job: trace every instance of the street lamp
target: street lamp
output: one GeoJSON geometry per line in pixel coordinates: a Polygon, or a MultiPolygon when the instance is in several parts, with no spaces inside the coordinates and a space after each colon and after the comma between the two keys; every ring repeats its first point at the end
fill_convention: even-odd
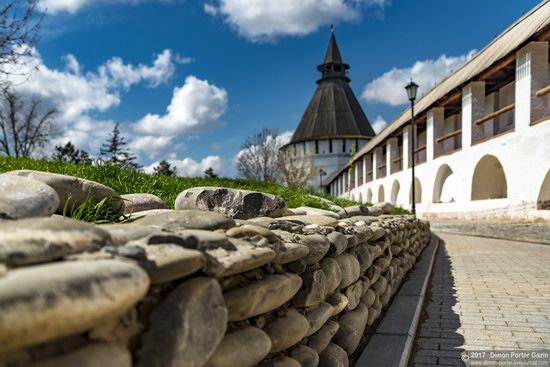
{"type": "Polygon", "coordinates": [[[322,177],[327,175],[327,171],[326,173],[321,167],[319,170],[319,190],[320,192],[324,191],[322,189],[322,177]]]}
{"type": "Polygon", "coordinates": [[[411,152],[412,184],[412,213],[416,218],[416,207],[415,203],[416,199],[415,192],[415,131],[414,108],[414,104],[417,95],[417,91],[419,86],[411,80],[410,82],[405,88],[407,92],[408,98],[411,104],[411,152]]]}

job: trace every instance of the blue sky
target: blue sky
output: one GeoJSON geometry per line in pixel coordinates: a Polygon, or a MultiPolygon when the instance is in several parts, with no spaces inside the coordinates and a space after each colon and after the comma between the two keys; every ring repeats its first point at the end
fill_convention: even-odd
{"type": "Polygon", "coordinates": [[[40,41],[35,52],[38,70],[20,89],[26,93],[39,94],[61,110],[60,123],[64,134],[56,142],[69,140],[94,154],[114,123],[120,123],[133,150],[139,155],[141,164],[148,166],[162,159],[168,159],[179,167],[180,175],[200,175],[207,165],[226,175],[235,175],[233,161],[245,137],[266,126],[277,129],[282,133],[294,130],[314,90],[318,74],[315,67],[321,62],[328,43],[330,21],[335,23],[336,35],[344,60],[351,65],[352,86],[370,120],[378,129],[391,120],[405,107],[404,83],[411,75],[425,89],[459,66],[518,18],[537,4],[534,0],[391,1],[383,0],[157,0],[40,0],[39,5],[46,11],[40,41]]]}

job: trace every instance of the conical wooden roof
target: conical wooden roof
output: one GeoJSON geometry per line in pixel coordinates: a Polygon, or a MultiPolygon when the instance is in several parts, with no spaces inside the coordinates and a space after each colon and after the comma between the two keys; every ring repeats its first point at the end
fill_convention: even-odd
{"type": "Polygon", "coordinates": [[[290,143],[296,143],[305,141],[335,138],[369,138],[375,135],[368,119],[362,109],[349,84],[350,80],[347,76],[348,65],[343,62],[335,37],[332,31],[329,44],[323,64],[319,65],[318,69],[322,74],[322,78],[317,81],[318,86],[292,138],[290,143]]]}

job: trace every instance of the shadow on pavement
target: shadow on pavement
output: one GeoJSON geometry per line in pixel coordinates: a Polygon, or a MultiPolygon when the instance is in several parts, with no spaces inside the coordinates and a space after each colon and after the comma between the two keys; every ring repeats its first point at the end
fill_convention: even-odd
{"type": "Polygon", "coordinates": [[[459,314],[453,307],[458,303],[454,285],[454,278],[452,272],[452,261],[446,249],[444,241],[442,241],[437,252],[431,279],[428,287],[421,317],[414,342],[414,347],[409,360],[409,366],[430,366],[447,365],[464,366],[464,363],[460,360],[460,356],[463,351],[464,337],[457,332],[461,325],[459,314]]]}

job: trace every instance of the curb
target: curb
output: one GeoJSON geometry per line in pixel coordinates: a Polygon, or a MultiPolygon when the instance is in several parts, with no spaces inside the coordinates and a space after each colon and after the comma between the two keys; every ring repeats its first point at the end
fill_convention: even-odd
{"type": "Polygon", "coordinates": [[[377,329],[356,363],[356,367],[406,367],[408,363],[414,345],[414,341],[431,275],[435,258],[441,239],[436,235],[432,233],[429,245],[427,246],[394,299],[377,329]]]}

